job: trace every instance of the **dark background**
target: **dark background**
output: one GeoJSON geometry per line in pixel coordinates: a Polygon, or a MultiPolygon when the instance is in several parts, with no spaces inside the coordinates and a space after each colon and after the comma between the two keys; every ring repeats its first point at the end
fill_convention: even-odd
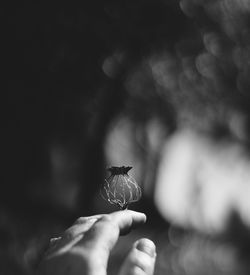
{"type": "MultiPolygon", "coordinates": [[[[154,202],[154,189],[163,143],[184,127],[209,138],[215,143],[229,141],[244,147],[244,151],[248,156],[249,144],[249,16],[250,8],[246,1],[195,1],[148,0],[118,1],[101,1],[95,0],[78,3],[59,1],[44,1],[40,3],[29,1],[16,1],[6,4],[2,11],[4,26],[1,34],[2,54],[2,98],[1,102],[2,118],[0,216],[0,274],[32,274],[42,251],[51,236],[57,235],[78,217],[112,210],[99,198],[98,193],[105,175],[105,168],[111,164],[105,150],[106,142],[117,120],[124,118],[129,122],[133,133],[129,140],[141,167],[138,178],[146,192],[141,201],[130,207],[148,213],[148,226],[140,233],[152,237],[159,245],[159,261],[156,268],[156,274],[241,274],[247,274],[250,236],[247,224],[239,216],[237,212],[232,211],[232,219],[223,235],[212,236],[196,231],[191,227],[174,226],[159,214],[154,202]],[[161,125],[162,134],[157,148],[151,152],[147,125],[153,118],[161,125]],[[209,257],[215,250],[223,254],[225,244],[231,246],[226,250],[225,263],[215,263],[209,257]],[[195,250],[194,259],[183,264],[178,255],[195,250]],[[196,257],[204,245],[208,253],[202,258],[196,257]],[[231,123],[231,114],[237,113],[236,125],[231,123]],[[229,265],[231,255],[235,252],[235,265],[229,265]],[[172,239],[174,235],[180,241],[177,247],[172,239]],[[146,190],[145,182],[150,182],[146,190]],[[209,266],[202,270],[205,263],[209,266]],[[170,259],[163,265],[164,259],[170,259]]],[[[118,248],[114,256],[119,261],[123,255],[118,248]]],[[[118,267],[111,267],[111,272],[118,267]]]]}

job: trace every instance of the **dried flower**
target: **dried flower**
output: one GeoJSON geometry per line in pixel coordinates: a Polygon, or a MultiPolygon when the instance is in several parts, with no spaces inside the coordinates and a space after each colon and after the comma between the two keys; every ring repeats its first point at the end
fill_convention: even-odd
{"type": "Polygon", "coordinates": [[[141,197],[141,189],[137,183],[132,177],[128,175],[128,171],[132,169],[132,167],[124,167],[126,166],[119,167],[115,167],[113,166],[107,169],[111,174],[106,180],[101,190],[101,196],[111,204],[118,205],[122,210],[127,209],[130,203],[138,201],[141,197]]]}

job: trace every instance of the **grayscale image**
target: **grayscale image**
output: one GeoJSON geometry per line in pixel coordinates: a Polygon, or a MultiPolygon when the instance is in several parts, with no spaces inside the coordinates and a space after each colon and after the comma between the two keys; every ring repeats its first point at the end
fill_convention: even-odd
{"type": "Polygon", "coordinates": [[[0,212],[0,275],[250,275],[250,0],[111,0],[45,1],[7,1],[2,9],[3,29],[1,37],[2,51],[2,124],[0,212]]]}

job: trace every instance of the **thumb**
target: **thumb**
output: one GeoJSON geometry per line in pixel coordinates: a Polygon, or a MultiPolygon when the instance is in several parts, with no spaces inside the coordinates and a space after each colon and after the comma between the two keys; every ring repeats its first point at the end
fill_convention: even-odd
{"type": "Polygon", "coordinates": [[[156,249],[155,245],[151,240],[144,238],[135,242],[132,249],[131,249],[124,262],[120,270],[120,271],[119,275],[153,275],[154,271],[155,262],[156,256],[156,249]]]}

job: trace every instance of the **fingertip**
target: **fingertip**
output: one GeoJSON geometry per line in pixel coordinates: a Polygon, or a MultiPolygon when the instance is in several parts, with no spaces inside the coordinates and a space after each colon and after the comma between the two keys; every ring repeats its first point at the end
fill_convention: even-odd
{"type": "Polygon", "coordinates": [[[157,257],[156,256],[156,247],[154,243],[154,242],[149,239],[145,238],[143,238],[135,242],[134,247],[139,250],[143,252],[153,258],[157,257]]]}
{"type": "MultiPolygon", "coordinates": [[[[125,229],[125,233],[127,228],[128,229],[130,230],[139,226],[145,223],[146,221],[146,216],[144,213],[131,210],[120,210],[122,211],[113,212],[113,213],[109,215],[111,219],[114,219],[120,226],[120,228],[124,228],[123,224],[125,225],[126,223],[125,229]]],[[[123,234],[123,230],[121,230],[122,235],[123,234]]]]}
{"type": "Polygon", "coordinates": [[[142,238],[135,242],[132,249],[131,249],[124,262],[122,266],[121,271],[118,275],[135,275],[139,274],[148,275],[153,275],[155,266],[156,259],[156,255],[155,250],[156,250],[155,245],[151,240],[144,238],[142,238]]]}
{"type": "Polygon", "coordinates": [[[123,210],[123,213],[127,214],[125,213],[127,213],[132,216],[134,220],[139,221],[143,223],[145,223],[147,219],[147,217],[145,213],[132,210],[123,210]]]}
{"type": "Polygon", "coordinates": [[[145,223],[147,219],[147,217],[145,213],[135,211],[129,210],[127,211],[131,211],[131,214],[134,220],[135,221],[141,224],[141,223],[145,223]]]}
{"type": "Polygon", "coordinates": [[[113,212],[113,214],[119,214],[117,215],[121,214],[124,215],[125,213],[125,215],[129,214],[130,215],[139,217],[145,219],[146,222],[146,218],[147,218],[145,213],[133,210],[125,209],[127,210],[121,210],[113,212]]]}

